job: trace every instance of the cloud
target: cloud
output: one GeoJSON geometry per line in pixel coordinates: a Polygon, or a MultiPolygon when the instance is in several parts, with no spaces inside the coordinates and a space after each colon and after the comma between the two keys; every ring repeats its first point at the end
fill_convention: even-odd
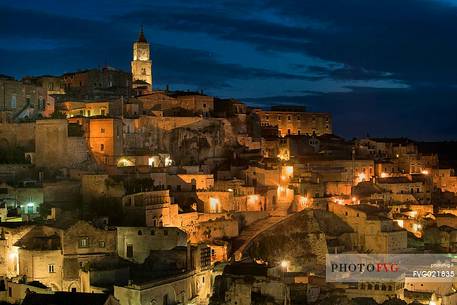
{"type": "Polygon", "coordinates": [[[391,73],[369,70],[360,67],[356,67],[345,65],[336,67],[316,66],[312,65],[307,67],[299,67],[303,68],[311,74],[319,76],[323,78],[329,78],[337,80],[375,80],[392,79],[394,78],[391,73]]]}
{"type": "Polygon", "coordinates": [[[457,42],[454,38],[457,25],[457,8],[440,1],[387,0],[383,1],[369,0],[365,1],[351,0],[343,1],[327,0],[317,1],[285,0],[283,1],[255,1],[250,11],[249,4],[241,4],[241,13],[228,14],[223,9],[217,10],[206,7],[178,7],[172,10],[163,6],[128,13],[119,17],[122,21],[129,22],[142,20],[151,26],[174,31],[203,33],[223,39],[249,44],[264,52],[293,52],[309,55],[324,60],[341,64],[352,69],[335,71],[334,76],[338,79],[350,77],[347,72],[354,73],[355,77],[365,77],[369,73],[381,71],[409,83],[437,83],[456,84],[454,68],[457,64],[457,42]],[[261,18],[263,12],[268,11],[270,17],[261,18]]]}

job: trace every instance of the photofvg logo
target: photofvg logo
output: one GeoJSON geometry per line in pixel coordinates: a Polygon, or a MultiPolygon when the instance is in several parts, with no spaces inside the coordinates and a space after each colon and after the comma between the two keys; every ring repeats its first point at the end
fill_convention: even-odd
{"type": "Polygon", "coordinates": [[[399,272],[399,267],[397,263],[376,262],[378,263],[367,263],[369,264],[361,263],[331,263],[331,272],[358,272],[362,273],[367,272],[399,272]]]}
{"type": "Polygon", "coordinates": [[[328,254],[326,258],[326,280],[329,282],[365,282],[369,281],[384,282],[400,281],[406,278],[417,278],[424,281],[433,282],[453,281],[455,276],[457,276],[457,258],[455,255],[441,254],[328,254]]]}

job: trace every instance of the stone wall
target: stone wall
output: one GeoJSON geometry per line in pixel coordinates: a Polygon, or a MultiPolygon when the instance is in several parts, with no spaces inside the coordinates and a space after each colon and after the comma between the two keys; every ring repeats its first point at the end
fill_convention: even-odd
{"type": "Polygon", "coordinates": [[[63,256],[60,250],[38,251],[19,249],[19,273],[26,276],[27,280],[32,281],[38,281],[49,287],[55,291],[63,290],[63,256]],[[53,265],[54,272],[50,272],[50,265],[53,265]]]}
{"type": "Polygon", "coordinates": [[[35,123],[0,123],[0,142],[2,146],[6,146],[10,148],[18,147],[22,147],[29,151],[33,151],[35,147],[35,123]]]}
{"type": "Polygon", "coordinates": [[[303,134],[301,135],[307,134],[311,135],[315,133],[317,135],[332,134],[332,122],[330,113],[295,112],[279,111],[264,111],[256,108],[255,113],[258,117],[261,125],[273,126],[277,126],[280,134],[283,136],[290,134],[294,135],[303,134]]]}
{"type": "Polygon", "coordinates": [[[120,257],[142,264],[149,255],[151,250],[170,250],[178,246],[187,246],[187,234],[183,231],[176,228],[169,227],[165,228],[143,227],[117,227],[117,252],[120,257]],[[127,247],[128,245],[132,247],[133,251],[133,257],[127,257],[127,247]]]}
{"type": "Polygon", "coordinates": [[[124,187],[121,182],[117,182],[111,178],[106,174],[102,174],[98,175],[83,175],[81,181],[81,191],[84,203],[90,203],[90,201],[102,198],[121,198],[125,193],[124,187]]]}
{"type": "Polygon", "coordinates": [[[65,255],[71,255],[100,254],[109,254],[116,253],[116,231],[110,230],[99,229],[84,221],[79,221],[64,232],[62,243],[62,250],[65,255]],[[82,238],[88,238],[87,246],[82,247],[80,242],[82,238]]]}

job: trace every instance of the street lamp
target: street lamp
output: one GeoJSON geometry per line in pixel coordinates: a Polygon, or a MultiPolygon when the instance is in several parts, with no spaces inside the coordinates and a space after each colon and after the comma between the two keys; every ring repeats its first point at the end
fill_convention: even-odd
{"type": "Polygon", "coordinates": [[[283,269],[284,272],[287,272],[289,265],[289,261],[286,260],[282,260],[280,264],[283,269]]]}

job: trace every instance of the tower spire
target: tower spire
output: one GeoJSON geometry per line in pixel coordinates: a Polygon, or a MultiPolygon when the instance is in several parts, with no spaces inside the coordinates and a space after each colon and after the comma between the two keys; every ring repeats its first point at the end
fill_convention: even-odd
{"type": "Polygon", "coordinates": [[[141,29],[138,40],[136,41],[138,42],[147,43],[147,41],[144,35],[144,31],[143,24],[141,25],[141,29]]]}

